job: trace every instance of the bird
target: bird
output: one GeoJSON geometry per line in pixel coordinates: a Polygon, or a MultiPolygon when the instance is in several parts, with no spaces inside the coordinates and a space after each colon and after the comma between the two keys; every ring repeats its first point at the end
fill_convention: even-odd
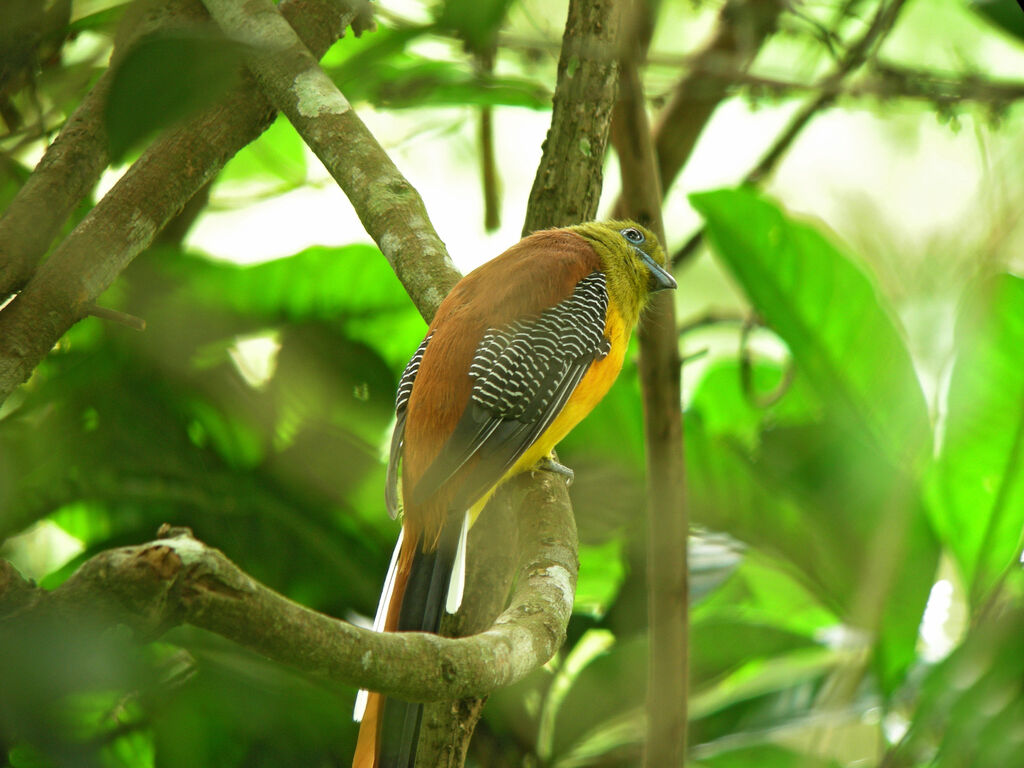
{"type": "MultiPolygon", "coordinates": [[[[604,397],[621,370],[630,336],[652,292],[676,288],[660,243],[651,231],[632,221],[591,222],[535,232],[463,277],[441,303],[425,337],[402,374],[396,393],[396,415],[386,475],[385,502],[392,519],[401,513],[402,525],[377,610],[374,630],[438,632],[443,614],[458,612],[465,587],[467,533],[499,486],[508,479],[527,470],[546,469],[571,477],[571,470],[555,461],[554,448],[604,397]]],[[[354,719],[362,720],[352,768],[413,768],[423,706],[360,690],[354,719]]]]}

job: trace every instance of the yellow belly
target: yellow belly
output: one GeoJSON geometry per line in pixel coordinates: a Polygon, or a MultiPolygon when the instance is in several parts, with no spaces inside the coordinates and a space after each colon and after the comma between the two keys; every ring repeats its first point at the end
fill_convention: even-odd
{"type": "Polygon", "coordinates": [[[628,343],[630,331],[615,308],[609,305],[604,336],[611,341],[611,349],[606,357],[593,363],[553,422],[500,480],[470,509],[470,526],[474,523],[487,502],[502,483],[514,476],[532,468],[543,458],[550,455],[558,443],[592,410],[608,391],[620,372],[628,343]]]}

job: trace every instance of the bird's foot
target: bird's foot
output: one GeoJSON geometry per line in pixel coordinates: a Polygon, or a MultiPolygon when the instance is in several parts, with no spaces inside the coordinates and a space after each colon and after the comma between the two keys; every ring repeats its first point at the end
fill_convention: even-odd
{"type": "Polygon", "coordinates": [[[558,462],[549,455],[540,460],[537,465],[537,469],[554,473],[561,475],[565,478],[566,485],[571,486],[574,480],[574,471],[570,468],[558,462]]]}

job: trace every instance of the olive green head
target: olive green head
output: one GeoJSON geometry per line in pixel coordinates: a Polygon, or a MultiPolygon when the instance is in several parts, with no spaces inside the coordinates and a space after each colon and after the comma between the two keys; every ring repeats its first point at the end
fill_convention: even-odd
{"type": "Polygon", "coordinates": [[[590,241],[605,266],[609,296],[616,304],[626,321],[634,325],[650,294],[656,291],[676,288],[676,282],[667,269],[666,256],[656,236],[648,229],[632,221],[608,221],[579,224],[568,228],[590,241]]]}

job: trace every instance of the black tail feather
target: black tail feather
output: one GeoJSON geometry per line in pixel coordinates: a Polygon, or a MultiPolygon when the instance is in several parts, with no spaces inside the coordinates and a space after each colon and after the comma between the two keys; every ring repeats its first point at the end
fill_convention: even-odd
{"type": "MultiPolygon", "coordinates": [[[[442,619],[462,521],[460,517],[448,522],[443,529],[436,551],[427,553],[417,548],[403,596],[397,627],[397,631],[421,631],[437,633],[442,619]]],[[[380,739],[379,768],[413,768],[423,711],[423,704],[407,702],[388,697],[383,703],[380,739]]]]}

